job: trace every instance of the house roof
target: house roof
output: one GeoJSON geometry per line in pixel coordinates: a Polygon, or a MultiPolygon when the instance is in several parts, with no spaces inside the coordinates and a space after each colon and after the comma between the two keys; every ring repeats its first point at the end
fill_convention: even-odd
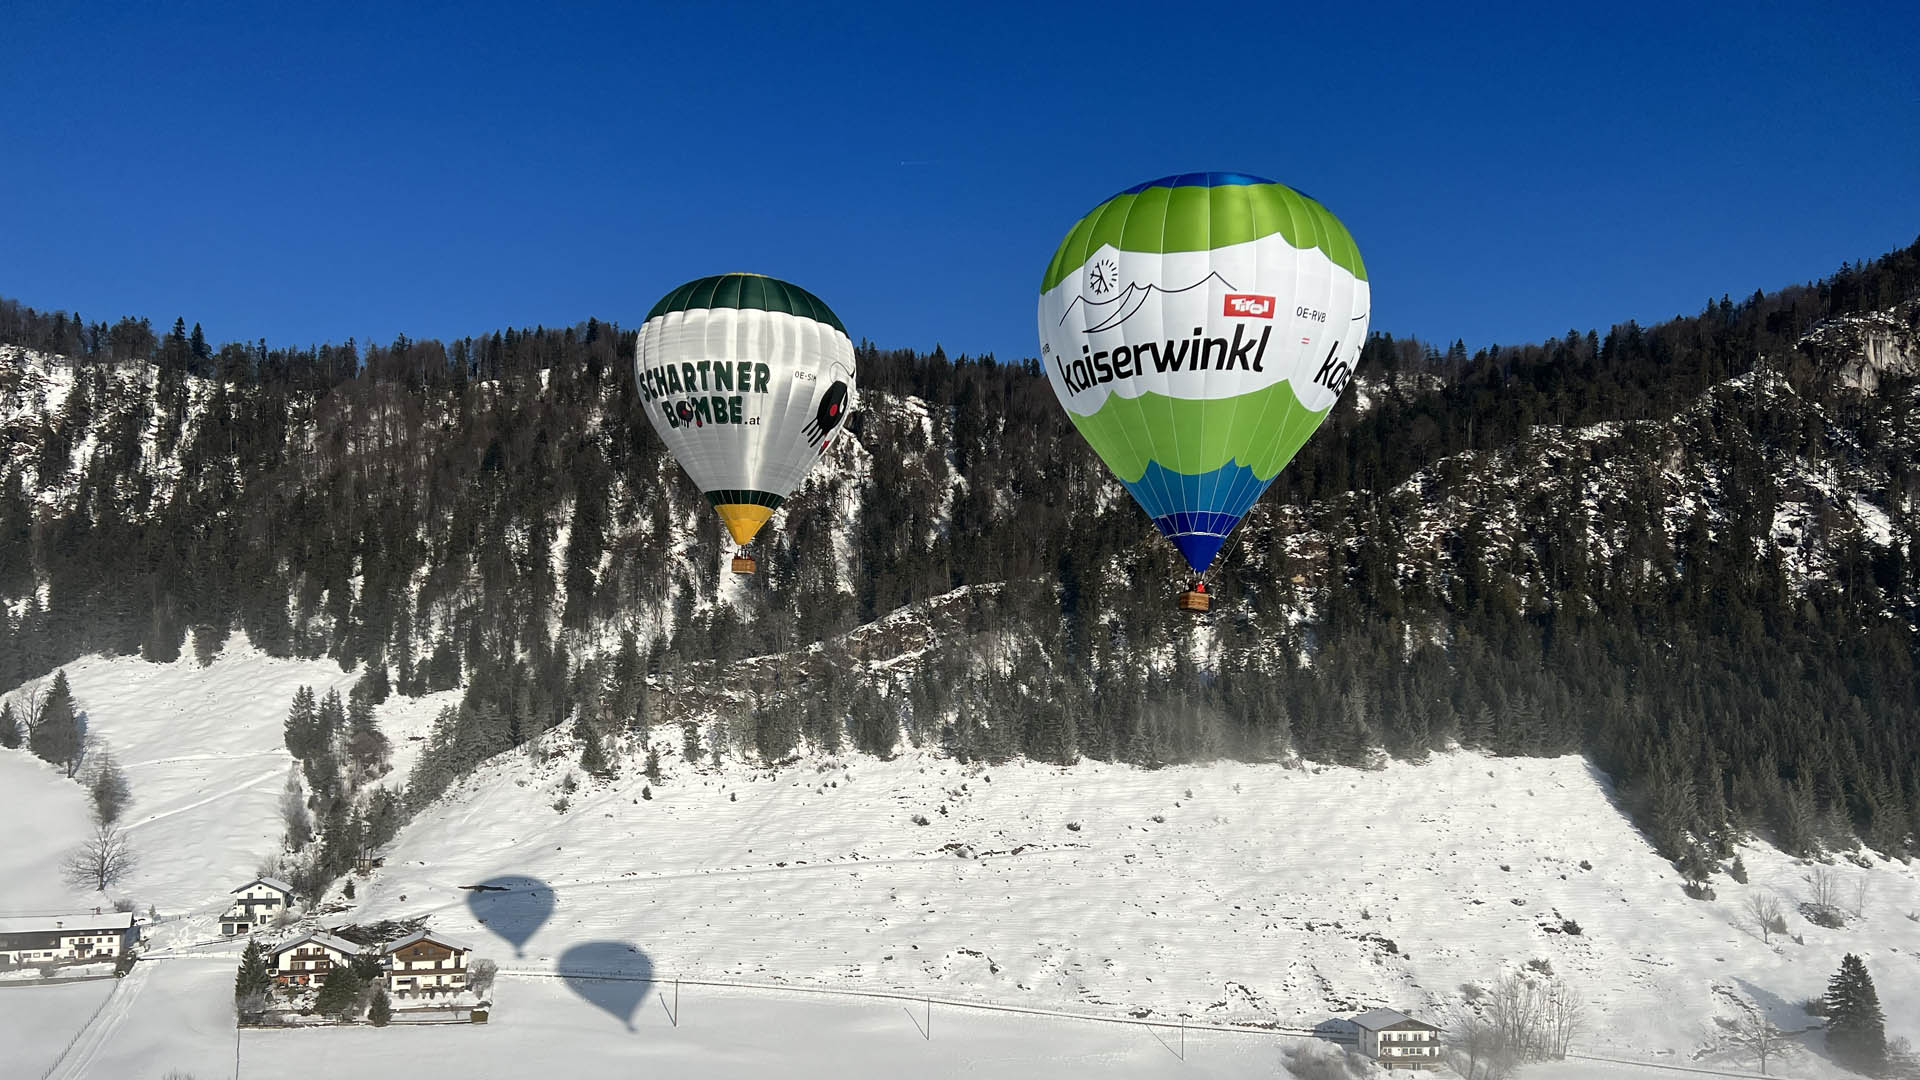
{"type": "Polygon", "coordinates": [[[107,912],[99,914],[84,913],[17,916],[0,916],[0,933],[16,933],[57,932],[65,934],[113,932],[124,932],[133,926],[134,914],[130,912],[107,912]]]}
{"type": "Polygon", "coordinates": [[[1377,1031],[1405,1026],[1425,1030],[1439,1030],[1432,1026],[1398,1011],[1390,1009],[1374,1009],[1354,1017],[1352,1021],[1356,1026],[1373,1031],[1377,1031]]]}
{"type": "Polygon", "coordinates": [[[390,953],[423,940],[429,941],[458,950],[472,951],[474,947],[465,941],[442,934],[423,930],[418,931],[388,943],[383,947],[383,952],[390,953]]]}
{"type": "Polygon", "coordinates": [[[266,877],[260,877],[230,891],[236,894],[247,890],[258,884],[266,885],[290,896],[293,891],[292,886],[277,879],[266,877]]]}
{"type": "Polygon", "coordinates": [[[321,931],[311,931],[276,946],[269,954],[276,957],[303,944],[314,943],[348,955],[359,955],[362,947],[354,943],[321,931]]]}

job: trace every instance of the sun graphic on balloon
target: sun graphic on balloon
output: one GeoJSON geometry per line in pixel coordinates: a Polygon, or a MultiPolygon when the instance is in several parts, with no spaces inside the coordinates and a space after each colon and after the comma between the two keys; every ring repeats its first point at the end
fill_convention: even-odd
{"type": "Polygon", "coordinates": [[[1118,264],[1110,258],[1101,258],[1089,271],[1089,286],[1095,294],[1106,294],[1118,286],[1118,264]]]}

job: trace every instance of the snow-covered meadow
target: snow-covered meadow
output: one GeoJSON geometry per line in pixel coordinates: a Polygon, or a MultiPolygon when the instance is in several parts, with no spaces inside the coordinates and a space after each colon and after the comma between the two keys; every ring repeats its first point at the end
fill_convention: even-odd
{"type": "MultiPolygon", "coordinates": [[[[1287,1037],[1201,1032],[1202,1024],[1312,1027],[1382,1004],[1441,1019],[1472,985],[1518,970],[1572,985],[1589,1004],[1579,1048],[1595,1055],[1730,1067],[1716,1021],[1753,1004],[1789,1028],[1809,1024],[1798,1003],[1821,992],[1844,952],[1861,954],[1878,984],[1891,1036],[1920,1037],[1920,877],[1900,863],[1831,864],[1848,905],[1862,883],[1861,913],[1840,930],[1818,928],[1799,914],[1814,868],[1756,842],[1741,848],[1750,883],[1715,877],[1716,900],[1695,901],[1613,802],[1607,782],[1581,758],[1497,759],[1461,753],[1370,770],[1225,764],[1146,771],[1100,764],[969,766],[913,751],[894,759],[809,759],[778,769],[680,762],[677,731],[655,733],[667,777],[650,785],[631,756],[610,784],[587,780],[556,730],[538,756],[523,750],[496,759],[415,820],[331,924],[411,917],[472,941],[501,965],[493,1022],[484,1027],[248,1033],[241,1053],[324,1041],[329,1059],[379,1062],[402,1039],[448,1067],[559,1044],[579,1047],[577,1061],[764,1071],[774,1056],[941,1074],[1030,1075],[1050,1063],[1147,1074],[1177,1067],[1224,1075],[1272,1075],[1287,1037]],[[901,1001],[699,987],[675,1029],[655,993],[627,1002],[636,1033],[608,1002],[661,984],[585,982],[585,975],[647,976],[934,997],[931,1044],[901,1001]],[[1750,894],[1781,898],[1791,934],[1763,943],[1741,914],[1750,894]],[[1073,1020],[1070,1016],[1192,1024],[1185,1065],[1146,1026],[1073,1020]],[[1062,1016],[1019,1016],[962,1009],[961,1004],[1010,1005],[1062,1016]],[[505,879],[506,892],[462,888],[505,879]]],[[[203,1076],[231,1073],[233,948],[183,949],[211,935],[228,892],[279,850],[277,797],[290,762],[279,739],[294,687],[343,688],[354,678],[331,663],[272,660],[234,642],[210,667],[90,658],[66,668],[80,706],[126,768],[134,800],[126,818],[144,862],[120,894],[178,919],[153,930],[162,959],[138,965],[63,1063],[59,1075],[120,1076],[176,1066],[203,1076]]],[[[15,824],[0,847],[0,911],[54,910],[94,900],[65,890],[53,869],[88,827],[82,790],[20,750],[0,753],[0,805],[15,824]]],[[[0,1034],[48,1059],[78,1033],[89,1009],[41,1004],[98,993],[69,986],[0,989],[0,995],[39,995],[0,1034]]],[[[378,712],[404,763],[443,701],[393,699],[378,712]]],[[[1829,1074],[1816,1037],[1790,1072],[1829,1074]]]]}

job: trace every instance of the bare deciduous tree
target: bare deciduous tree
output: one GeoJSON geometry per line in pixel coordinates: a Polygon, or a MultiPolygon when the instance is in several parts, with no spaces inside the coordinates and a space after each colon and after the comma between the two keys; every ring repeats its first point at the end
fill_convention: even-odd
{"type": "Polygon", "coordinates": [[[1766,1075],[1769,1061],[1786,1056],[1798,1048],[1793,1038],[1757,1012],[1749,1012],[1734,1023],[1729,1037],[1731,1042],[1755,1056],[1761,1075],[1766,1075]]]}
{"type": "Polygon", "coordinates": [[[23,743],[30,744],[33,732],[43,717],[48,684],[44,677],[22,685],[12,697],[23,743]]]}
{"type": "Polygon", "coordinates": [[[1858,876],[1849,895],[1848,911],[1856,918],[1862,917],[1866,906],[1870,883],[1870,879],[1868,873],[1862,872],[1858,876]]]}
{"type": "Polygon", "coordinates": [[[1772,935],[1786,933],[1786,926],[1778,897],[1771,893],[1757,891],[1748,895],[1743,907],[1747,923],[1760,934],[1764,943],[1769,943],[1772,935]]]}
{"type": "Polygon", "coordinates": [[[1457,1070],[1470,1080],[1499,1080],[1523,1062],[1563,1058],[1583,1026],[1583,1006],[1576,992],[1565,984],[1506,975],[1472,1005],[1461,1008],[1450,1027],[1449,1038],[1457,1070]]]}
{"type": "Polygon", "coordinates": [[[93,836],[69,854],[62,867],[62,878],[73,887],[84,887],[103,892],[119,882],[137,865],[137,859],[124,833],[112,824],[102,823],[97,826],[93,836]]]}
{"type": "Polygon", "coordinates": [[[1517,1063],[1511,1053],[1502,1045],[1492,1023],[1469,1007],[1463,1007],[1455,1015],[1446,1033],[1452,1063],[1456,1071],[1466,1080],[1502,1080],[1511,1074],[1517,1063]]]}
{"type": "Polygon", "coordinates": [[[1840,905],[1841,885],[1837,875],[1829,868],[1824,866],[1815,866],[1809,876],[1809,898],[1807,906],[1808,917],[1817,924],[1831,928],[1837,928],[1845,924],[1840,905]]]}
{"type": "Polygon", "coordinates": [[[1559,1060],[1565,1059],[1574,1038],[1582,1031],[1583,1007],[1579,997],[1567,984],[1555,983],[1547,990],[1543,1020],[1544,1047],[1548,1058],[1559,1060]]]}
{"type": "Polygon", "coordinates": [[[469,966],[469,989],[476,995],[483,998],[489,993],[497,971],[497,964],[491,959],[481,958],[472,961],[469,966]]]}

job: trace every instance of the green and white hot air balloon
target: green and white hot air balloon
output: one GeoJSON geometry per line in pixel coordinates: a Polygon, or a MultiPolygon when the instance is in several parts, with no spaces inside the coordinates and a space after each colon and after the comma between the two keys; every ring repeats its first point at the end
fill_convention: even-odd
{"type": "Polygon", "coordinates": [[[1096,207],[1066,234],[1046,270],[1037,309],[1042,355],[1053,388],[1075,425],[1197,573],[1204,573],[1232,530],[1327,415],[1347,384],[1368,333],[1371,291],[1359,253],[1346,228],[1317,201],[1279,183],[1243,174],[1199,173],[1165,177],[1124,190],[1096,207]]]}
{"type": "MultiPolygon", "coordinates": [[[[797,286],[760,274],[734,273],[697,279],[675,289],[655,305],[639,331],[635,371],[642,407],[669,450],[706,496],[738,545],[745,546],[825,453],[855,406],[855,360],[852,344],[841,322],[821,300],[797,286]]],[[[735,569],[750,573],[752,561],[736,558],[735,569]]]]}

